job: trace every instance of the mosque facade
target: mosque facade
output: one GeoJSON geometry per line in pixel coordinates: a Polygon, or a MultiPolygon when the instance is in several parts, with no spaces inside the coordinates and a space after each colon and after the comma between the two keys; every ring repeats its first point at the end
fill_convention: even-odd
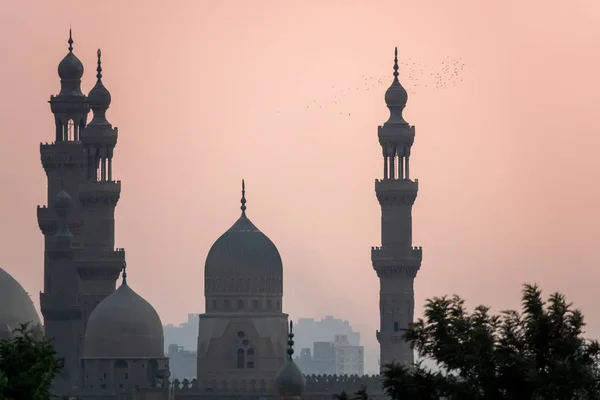
{"type": "MultiPolygon", "coordinates": [[[[68,52],[58,66],[61,88],[49,101],[55,122],[54,142],[40,145],[41,161],[48,180],[48,206],[38,206],[37,215],[40,229],[44,236],[44,283],[40,298],[43,326],[30,298],[17,281],[0,268],[0,300],[9,307],[0,309],[0,339],[10,338],[21,323],[28,323],[35,334],[50,339],[64,365],[54,384],[54,393],[82,399],[271,399],[276,398],[325,400],[344,391],[351,393],[365,387],[373,399],[383,398],[379,376],[304,376],[293,360],[293,328],[282,308],[283,290],[283,261],[275,245],[247,216],[245,185],[242,180],[241,214],[231,227],[218,238],[207,255],[205,266],[205,313],[200,315],[197,358],[197,378],[191,381],[170,380],[169,361],[164,352],[164,338],[161,320],[152,305],[135,292],[128,281],[124,249],[115,248],[115,208],[120,197],[121,182],[113,178],[113,154],[119,131],[106,119],[112,96],[103,83],[101,52],[97,52],[96,83],[86,96],[82,91],[83,63],[75,56],[70,33],[68,52]]],[[[406,364],[413,363],[413,353],[402,339],[402,333],[413,320],[414,306],[413,282],[421,263],[421,248],[412,247],[412,207],[418,191],[418,181],[410,179],[409,162],[416,129],[407,123],[402,115],[408,96],[398,79],[398,63],[396,50],[393,81],[384,97],[391,117],[377,129],[384,162],[383,177],[375,182],[375,191],[381,207],[381,246],[371,248],[372,265],[380,281],[380,326],[376,333],[381,349],[380,366],[394,361],[406,364]]]]}

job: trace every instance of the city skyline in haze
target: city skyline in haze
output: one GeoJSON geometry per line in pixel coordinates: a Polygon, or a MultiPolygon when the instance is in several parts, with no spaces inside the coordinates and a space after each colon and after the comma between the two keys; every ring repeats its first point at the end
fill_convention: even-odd
{"type": "Polygon", "coordinates": [[[114,97],[108,116],[121,132],[113,172],[125,185],[116,213],[116,244],[127,249],[129,281],[159,312],[164,323],[183,321],[188,312],[203,312],[203,269],[208,248],[239,216],[240,179],[246,178],[248,215],[278,247],[284,262],[284,309],[292,319],[330,314],[352,321],[366,347],[374,347],[378,320],[378,282],[370,261],[370,247],[380,244],[380,212],[372,185],[382,172],[376,128],[388,118],[383,96],[392,79],[393,48],[399,46],[400,80],[410,91],[405,117],[417,127],[411,170],[422,186],[414,210],[414,243],[427,249],[415,286],[417,318],[427,297],[456,293],[466,298],[470,307],[483,302],[496,310],[518,307],[522,282],[538,282],[544,291],[563,291],[587,317],[589,336],[600,337],[600,317],[593,314],[600,253],[596,241],[600,224],[597,149],[599,142],[593,108],[600,100],[598,41],[600,37],[600,5],[590,1],[534,1],[492,4],[469,1],[425,5],[419,2],[326,2],[279,3],[270,1],[221,3],[182,1],[175,6],[160,2],[130,2],[116,6],[58,1],[4,2],[0,15],[1,86],[5,94],[0,113],[6,144],[0,151],[0,177],[8,193],[3,200],[3,226],[0,230],[0,264],[30,292],[37,306],[42,282],[43,240],[38,228],[34,208],[45,201],[45,177],[39,161],[39,143],[53,140],[53,122],[47,101],[60,87],[55,67],[66,51],[69,25],[73,28],[75,51],[86,67],[82,88],[89,92],[95,80],[95,48],[102,48],[104,81],[114,97]],[[447,59],[463,61],[462,82],[438,89],[431,75],[441,72],[447,59]],[[421,66],[413,76],[408,72],[415,61],[421,66]]]}

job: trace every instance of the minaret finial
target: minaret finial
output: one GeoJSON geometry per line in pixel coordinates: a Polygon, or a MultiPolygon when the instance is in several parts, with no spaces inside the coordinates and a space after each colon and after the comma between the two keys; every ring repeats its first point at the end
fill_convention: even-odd
{"type": "Polygon", "coordinates": [[[290,321],[290,324],[288,336],[288,347],[287,352],[289,361],[290,360],[292,360],[292,356],[294,353],[293,347],[294,343],[293,338],[294,337],[293,330],[293,321],[290,321]]]}
{"type": "Polygon", "coordinates": [[[126,261],[123,262],[122,273],[122,285],[127,285],[127,280],[126,265],[126,261]]]}
{"type": "Polygon", "coordinates": [[[243,178],[242,181],[242,191],[241,204],[242,216],[245,216],[246,207],[245,188],[245,182],[243,178]]]}
{"type": "Polygon", "coordinates": [[[398,50],[396,46],[395,49],[394,68],[394,72],[393,74],[394,78],[394,82],[399,82],[398,79],[399,74],[398,71],[399,67],[398,66],[398,50]]]}
{"type": "Polygon", "coordinates": [[[97,52],[97,74],[96,76],[98,80],[101,80],[102,76],[101,57],[101,49],[98,49],[97,52]]]}
{"type": "Polygon", "coordinates": [[[72,52],[73,50],[73,42],[74,42],[72,38],[72,31],[70,27],[69,32],[69,38],[68,42],[69,46],[69,52],[72,52]]]}

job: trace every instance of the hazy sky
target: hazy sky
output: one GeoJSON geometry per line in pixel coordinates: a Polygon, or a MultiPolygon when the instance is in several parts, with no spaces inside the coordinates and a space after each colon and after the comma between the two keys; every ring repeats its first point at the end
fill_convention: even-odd
{"type": "Polygon", "coordinates": [[[240,179],[246,178],[248,215],[279,247],[285,266],[284,308],[292,318],[331,315],[350,320],[366,346],[374,347],[378,318],[378,281],[370,262],[370,246],[380,244],[380,210],[374,194],[374,180],[382,175],[381,151],[377,141],[377,126],[388,118],[382,95],[391,81],[393,48],[398,45],[400,61],[421,63],[418,82],[401,69],[401,82],[412,91],[405,116],[417,128],[410,173],[421,182],[414,210],[414,244],[424,247],[423,265],[416,282],[417,316],[426,297],[451,293],[463,295],[471,306],[483,302],[496,310],[518,306],[522,282],[537,282],[547,291],[561,290],[587,314],[589,335],[600,337],[597,288],[599,283],[600,186],[598,108],[600,99],[600,5],[596,0],[432,1],[249,1],[3,1],[0,5],[0,121],[5,144],[0,147],[0,180],[5,188],[1,203],[0,264],[24,285],[37,303],[42,284],[43,239],[36,222],[36,204],[46,204],[46,178],[40,162],[39,143],[54,140],[53,118],[47,100],[60,89],[56,66],[66,53],[69,26],[73,27],[75,52],[86,66],[83,87],[87,93],[94,83],[96,48],[103,49],[104,82],[114,98],[107,116],[120,132],[114,160],[114,176],[124,184],[117,212],[117,246],[126,248],[131,285],[157,308],[164,322],[180,323],[189,312],[203,312],[203,267],[209,247],[239,216],[240,179]],[[439,73],[448,57],[464,61],[461,83],[443,90],[433,88],[431,74],[439,73]],[[384,85],[368,90],[364,77],[384,78],[384,85]]]}

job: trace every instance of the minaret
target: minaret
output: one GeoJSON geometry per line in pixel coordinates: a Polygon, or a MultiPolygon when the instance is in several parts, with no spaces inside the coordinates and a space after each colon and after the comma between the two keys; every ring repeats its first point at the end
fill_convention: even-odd
{"type": "Polygon", "coordinates": [[[89,316],[97,304],[114,291],[125,260],[125,252],[121,249],[115,249],[115,208],[120,197],[121,182],[113,180],[112,159],[118,136],[118,129],[112,126],[105,116],[111,102],[111,95],[103,84],[101,50],[97,49],[97,82],[87,96],[94,117],[81,133],[81,140],[86,158],[86,167],[83,181],[79,186],[78,193],[83,212],[83,247],[76,260],[76,266],[80,279],[80,294],[79,298],[83,311],[82,319],[85,328],[89,316]]]}
{"type": "Polygon", "coordinates": [[[39,227],[44,235],[45,252],[44,257],[44,284],[43,291],[40,295],[40,306],[44,321],[46,337],[52,341],[59,356],[65,360],[65,366],[61,373],[61,380],[66,386],[74,384],[78,362],[78,345],[81,334],[81,310],[78,304],[78,279],[73,260],[81,243],[82,214],[80,205],[77,200],[78,186],[84,177],[85,159],[83,148],[79,140],[80,132],[86,122],[89,107],[86,96],[81,92],[81,80],[84,69],[82,63],[74,54],[72,35],[69,31],[68,52],[59,64],[58,69],[61,87],[58,95],[50,97],[50,105],[55,121],[54,142],[40,144],[41,159],[47,178],[47,206],[38,206],[37,213],[39,227]]]}
{"type": "Polygon", "coordinates": [[[380,344],[380,367],[384,368],[388,363],[395,362],[406,365],[414,363],[414,355],[403,335],[409,324],[413,322],[414,306],[414,280],[421,265],[422,255],[421,247],[412,247],[412,208],[418,192],[418,180],[410,178],[410,156],[415,134],[415,127],[408,124],[402,114],[407,102],[408,96],[398,79],[397,47],[395,51],[393,82],[385,94],[385,100],[390,112],[389,120],[377,129],[383,157],[383,179],[375,181],[375,191],[381,207],[381,247],[373,247],[371,252],[372,264],[380,280],[380,328],[377,332],[377,339],[380,344]]]}

